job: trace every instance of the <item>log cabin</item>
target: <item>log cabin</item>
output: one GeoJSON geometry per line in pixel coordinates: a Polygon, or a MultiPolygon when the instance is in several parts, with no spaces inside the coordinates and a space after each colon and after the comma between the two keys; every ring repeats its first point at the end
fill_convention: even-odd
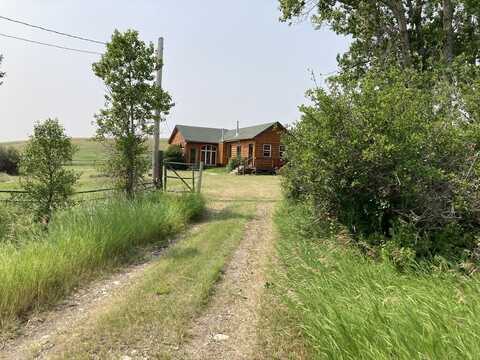
{"type": "Polygon", "coordinates": [[[201,161],[207,166],[226,166],[231,158],[241,158],[249,169],[255,172],[272,172],[280,168],[283,164],[283,158],[284,146],[281,140],[287,129],[278,122],[267,123],[249,127],[240,128],[238,122],[235,130],[219,128],[211,128],[181,125],[176,125],[171,134],[168,143],[172,145],[179,145],[182,149],[186,163],[197,163],[201,161]]]}

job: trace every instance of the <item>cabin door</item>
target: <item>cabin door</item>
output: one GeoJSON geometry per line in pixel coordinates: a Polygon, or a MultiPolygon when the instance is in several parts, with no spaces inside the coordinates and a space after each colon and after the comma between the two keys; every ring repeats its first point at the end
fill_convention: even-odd
{"type": "Polygon", "coordinates": [[[248,163],[249,165],[253,165],[253,160],[254,148],[254,144],[249,144],[248,149],[248,163]]]}

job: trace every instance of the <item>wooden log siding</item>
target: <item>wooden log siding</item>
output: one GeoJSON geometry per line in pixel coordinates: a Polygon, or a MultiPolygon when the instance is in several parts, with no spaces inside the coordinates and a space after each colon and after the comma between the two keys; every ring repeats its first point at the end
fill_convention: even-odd
{"type": "Polygon", "coordinates": [[[262,133],[255,138],[255,146],[254,150],[255,154],[255,166],[260,169],[266,169],[270,168],[281,167],[283,163],[280,157],[280,151],[281,137],[283,133],[280,129],[272,128],[262,133]],[[271,157],[263,157],[263,144],[271,144],[271,157]]]}

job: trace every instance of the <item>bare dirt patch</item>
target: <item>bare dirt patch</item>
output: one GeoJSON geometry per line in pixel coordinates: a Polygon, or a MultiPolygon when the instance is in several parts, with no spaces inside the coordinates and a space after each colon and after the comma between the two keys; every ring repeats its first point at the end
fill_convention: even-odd
{"type": "Polygon", "coordinates": [[[256,335],[262,296],[265,285],[265,272],[269,257],[272,253],[273,245],[272,212],[273,206],[270,202],[258,205],[255,219],[248,223],[245,236],[226,268],[222,279],[216,286],[211,300],[204,313],[194,320],[185,343],[178,351],[174,357],[178,359],[257,359],[258,340],[256,335]]]}

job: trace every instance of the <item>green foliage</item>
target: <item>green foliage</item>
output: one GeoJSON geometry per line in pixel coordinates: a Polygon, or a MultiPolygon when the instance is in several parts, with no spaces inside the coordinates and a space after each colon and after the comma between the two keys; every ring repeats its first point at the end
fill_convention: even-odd
{"type": "Polygon", "coordinates": [[[164,160],[167,162],[174,162],[183,163],[186,161],[185,160],[182,148],[178,145],[170,145],[164,152],[164,160]]]}
{"type": "Polygon", "coordinates": [[[47,223],[55,210],[66,207],[69,203],[69,197],[73,194],[75,182],[79,178],[73,171],[65,169],[65,165],[71,162],[75,149],[58,120],[50,119],[35,125],[34,132],[26,146],[21,159],[21,170],[22,174],[21,183],[23,187],[27,192],[24,197],[29,209],[33,211],[37,220],[47,223]]]}
{"type": "MultiPolygon", "coordinates": [[[[287,135],[288,159],[284,184],[289,197],[310,203],[317,217],[335,218],[347,226],[352,233],[378,244],[378,234],[383,235],[383,241],[396,240],[399,246],[413,248],[419,257],[430,257],[440,254],[453,258],[462,258],[464,250],[474,251],[477,245],[474,235],[480,224],[480,195],[477,189],[480,179],[479,145],[480,135],[479,120],[475,111],[469,111],[469,97],[473,96],[476,88],[464,89],[451,85],[461,78],[463,71],[447,74],[443,71],[432,74],[404,71],[393,68],[386,72],[373,70],[358,82],[341,84],[333,83],[330,92],[320,90],[311,92],[313,106],[302,106],[303,118],[287,135]]],[[[470,75],[475,76],[475,68],[471,67],[470,75]]]]}
{"type": "Polygon", "coordinates": [[[10,244],[0,244],[0,325],[5,323],[35,308],[50,304],[62,298],[82,282],[130,261],[136,257],[140,246],[165,243],[168,237],[184,229],[187,222],[202,215],[205,201],[197,195],[175,196],[165,196],[159,192],[138,198],[134,201],[126,201],[122,198],[82,207],[75,207],[55,213],[50,223],[48,232],[31,233],[29,237],[25,237],[20,245],[10,244]]]}
{"type": "Polygon", "coordinates": [[[114,142],[108,163],[109,167],[109,172],[115,179],[118,185],[129,197],[133,197],[150,163],[145,155],[148,150],[147,143],[148,135],[153,134],[153,121],[160,118],[162,113],[167,113],[173,105],[169,94],[157,87],[154,83],[153,73],[160,65],[155,55],[153,44],[147,45],[139,39],[138,32],[129,30],[124,33],[115,30],[111,40],[107,45],[107,50],[99,62],[93,64],[93,70],[96,75],[103,80],[108,91],[105,96],[105,107],[96,115],[97,133],[98,139],[107,142],[111,138],[114,142]]]}
{"type": "Polygon", "coordinates": [[[314,25],[318,28],[327,24],[335,33],[352,38],[349,51],[338,59],[345,76],[361,76],[371,67],[387,67],[393,64],[408,67],[412,66],[421,71],[434,67],[440,61],[450,62],[459,55],[463,55],[470,64],[476,64],[480,56],[480,30],[477,23],[480,16],[480,3],[475,0],[442,0],[410,1],[390,0],[386,1],[314,0],[279,0],[282,15],[281,20],[286,21],[310,16],[314,25]]]}
{"type": "Polygon", "coordinates": [[[12,147],[8,147],[0,146],[0,172],[4,172],[10,175],[18,175],[19,171],[20,153],[16,149],[12,147]]]}
{"type": "MultiPolygon", "coordinates": [[[[288,325],[302,334],[302,339],[310,353],[305,358],[316,359],[474,359],[480,351],[477,335],[480,330],[480,324],[477,320],[480,315],[480,280],[478,276],[468,279],[456,273],[442,271],[424,274],[413,272],[399,273],[389,261],[375,261],[365,257],[354,248],[341,245],[345,242],[344,236],[334,233],[320,231],[319,235],[302,234],[304,215],[307,210],[289,204],[282,206],[275,219],[279,231],[278,254],[280,265],[276,267],[272,291],[288,310],[288,325]]],[[[393,249],[392,254],[400,264],[411,264],[411,254],[393,249]]],[[[443,260],[435,259],[440,267],[443,260]]],[[[275,308],[273,316],[280,312],[275,308]]]]}
{"type": "Polygon", "coordinates": [[[241,163],[241,158],[237,157],[235,157],[230,158],[227,164],[226,168],[227,172],[230,172],[237,168],[241,163]]]}
{"type": "Polygon", "coordinates": [[[17,243],[21,243],[24,237],[33,233],[38,230],[38,224],[33,223],[32,217],[21,207],[6,203],[0,203],[0,245],[2,242],[17,243]]]}

